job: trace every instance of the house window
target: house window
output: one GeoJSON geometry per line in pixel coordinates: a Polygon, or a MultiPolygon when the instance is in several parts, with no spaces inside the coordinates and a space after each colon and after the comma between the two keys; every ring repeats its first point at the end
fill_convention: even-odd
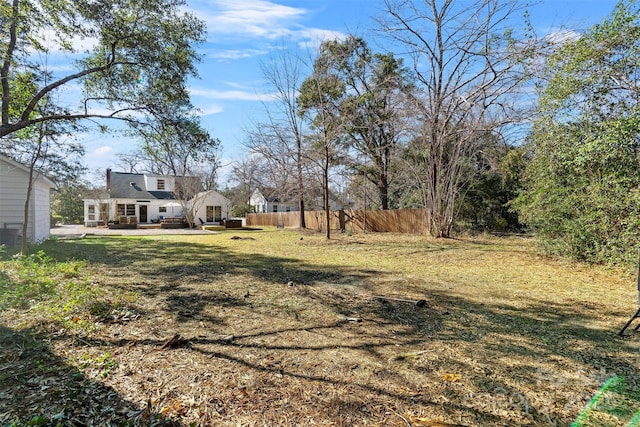
{"type": "Polygon", "coordinates": [[[167,207],[163,206],[162,206],[160,207],[159,208],[159,213],[166,213],[167,211],[167,207]]]}
{"type": "Polygon", "coordinates": [[[94,205],[89,205],[88,208],[88,220],[92,221],[95,220],[95,216],[96,206],[94,205]]]}
{"type": "Polygon", "coordinates": [[[116,211],[117,215],[120,216],[135,216],[135,204],[117,204],[116,211]]]}
{"type": "Polygon", "coordinates": [[[157,182],[157,190],[165,190],[165,180],[163,179],[158,179],[157,182]]]}
{"type": "Polygon", "coordinates": [[[213,222],[214,220],[214,211],[213,206],[206,206],[206,222],[213,222]]]}
{"type": "Polygon", "coordinates": [[[274,212],[278,212],[278,206],[277,204],[273,204],[272,211],[274,212]]]}

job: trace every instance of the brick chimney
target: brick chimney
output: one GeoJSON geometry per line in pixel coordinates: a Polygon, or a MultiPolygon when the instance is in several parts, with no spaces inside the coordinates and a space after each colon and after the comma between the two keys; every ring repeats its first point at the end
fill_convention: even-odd
{"type": "Polygon", "coordinates": [[[109,191],[110,191],[111,183],[111,170],[112,169],[108,168],[106,170],[106,190],[109,191]]]}

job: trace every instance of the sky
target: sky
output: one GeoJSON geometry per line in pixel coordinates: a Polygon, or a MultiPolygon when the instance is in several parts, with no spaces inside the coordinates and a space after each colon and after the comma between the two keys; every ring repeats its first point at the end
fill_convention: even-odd
{"type": "MultiPolygon", "coordinates": [[[[207,24],[207,41],[198,48],[204,59],[198,66],[200,78],[189,81],[193,105],[200,110],[202,123],[212,136],[221,140],[221,172],[218,185],[223,189],[228,183],[230,169],[233,163],[246,157],[247,153],[243,146],[244,131],[264,114],[264,102],[268,102],[268,90],[259,66],[284,45],[317,46],[320,40],[343,37],[351,33],[364,37],[375,51],[381,51],[376,43],[375,18],[382,15],[384,7],[384,0],[187,0],[188,8],[207,24]]],[[[539,35],[568,30],[580,32],[601,21],[612,12],[617,0],[536,0],[529,10],[531,22],[539,35]]],[[[131,151],[136,148],[136,141],[123,139],[121,135],[90,134],[82,141],[86,148],[85,162],[90,171],[103,170],[109,167],[117,170],[117,154],[131,151]]]]}

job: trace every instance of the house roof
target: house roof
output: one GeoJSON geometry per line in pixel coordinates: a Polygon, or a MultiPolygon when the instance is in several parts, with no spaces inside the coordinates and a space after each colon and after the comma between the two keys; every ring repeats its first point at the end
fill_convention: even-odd
{"type": "Polygon", "coordinates": [[[211,196],[223,198],[226,203],[231,204],[231,202],[229,199],[219,192],[213,189],[209,190],[208,190],[200,192],[193,197],[194,200],[204,198],[211,196]]]}
{"type": "Polygon", "coordinates": [[[279,196],[277,195],[277,191],[276,189],[268,188],[264,188],[261,190],[257,188],[256,188],[253,193],[256,197],[257,196],[264,198],[267,202],[272,203],[279,203],[283,202],[279,196]]]}
{"type": "Polygon", "coordinates": [[[110,198],[138,199],[174,200],[175,196],[173,192],[156,190],[148,191],[145,182],[145,176],[142,174],[131,173],[111,172],[110,179],[110,198]]]}
{"type": "MultiPolygon", "coordinates": [[[[5,162],[14,167],[18,168],[22,170],[28,174],[30,170],[28,167],[12,159],[3,155],[0,155],[0,160],[5,162]]],[[[48,185],[52,188],[56,186],[55,182],[46,176],[41,172],[35,169],[36,176],[36,180],[40,180],[48,185]]]]}

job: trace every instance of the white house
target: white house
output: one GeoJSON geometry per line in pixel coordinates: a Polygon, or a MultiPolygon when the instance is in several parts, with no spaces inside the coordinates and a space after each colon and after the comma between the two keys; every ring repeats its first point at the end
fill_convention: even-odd
{"type": "Polygon", "coordinates": [[[215,190],[199,193],[191,200],[180,200],[176,198],[176,191],[180,185],[198,186],[200,181],[192,177],[179,177],[145,174],[113,172],[107,168],[106,183],[106,192],[98,192],[92,195],[86,195],[84,199],[84,222],[87,227],[106,224],[109,220],[118,220],[143,224],[156,223],[169,218],[185,218],[189,215],[195,225],[201,221],[209,224],[220,223],[222,219],[230,217],[231,202],[215,190]]]}
{"type": "Polygon", "coordinates": [[[298,203],[294,201],[282,201],[280,198],[270,195],[271,192],[264,190],[264,192],[256,188],[250,197],[249,204],[253,208],[255,213],[285,212],[300,210],[299,209],[298,203]]]}
{"type": "Polygon", "coordinates": [[[188,206],[193,215],[194,223],[199,224],[205,223],[209,224],[218,223],[231,218],[231,201],[215,190],[210,190],[204,192],[198,193],[194,198],[190,200],[188,206]]]}
{"type": "MultiPolygon", "coordinates": [[[[0,155],[0,244],[16,244],[21,238],[26,198],[29,181],[29,168],[9,158],[0,155]]],[[[50,235],[50,195],[51,189],[55,187],[55,183],[41,173],[35,171],[29,205],[26,240],[33,243],[48,239],[50,235]]]]}
{"type": "MultiPolygon", "coordinates": [[[[282,200],[278,197],[268,196],[274,192],[266,190],[262,191],[256,188],[250,197],[249,205],[253,207],[255,213],[287,212],[299,210],[299,204],[297,200],[282,200]]],[[[315,211],[324,210],[323,195],[313,195],[319,192],[311,192],[305,195],[305,206],[307,211],[315,211]]],[[[332,193],[330,194],[329,207],[330,210],[342,210],[343,206],[332,193]]]]}

